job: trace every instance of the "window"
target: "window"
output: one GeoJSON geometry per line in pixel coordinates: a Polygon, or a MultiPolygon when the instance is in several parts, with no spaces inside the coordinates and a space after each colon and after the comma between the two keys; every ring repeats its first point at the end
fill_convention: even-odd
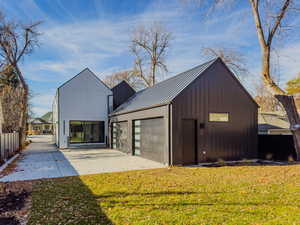
{"type": "Polygon", "coordinates": [[[38,131],[40,130],[40,127],[38,126],[33,126],[33,130],[38,131]]]}
{"type": "Polygon", "coordinates": [[[141,136],[141,121],[139,120],[136,120],[134,121],[133,122],[134,141],[134,155],[141,155],[140,146],[141,138],[140,134],[141,136]]]}
{"type": "Polygon", "coordinates": [[[70,121],[70,143],[103,143],[105,142],[104,137],[104,121],[70,121]]]}
{"type": "Polygon", "coordinates": [[[229,122],[229,113],[209,113],[209,122],[229,122]]]}

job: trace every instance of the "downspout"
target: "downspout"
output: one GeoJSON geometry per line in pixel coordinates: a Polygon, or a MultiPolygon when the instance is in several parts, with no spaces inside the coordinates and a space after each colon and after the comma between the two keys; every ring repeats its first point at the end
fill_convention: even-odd
{"type": "Polygon", "coordinates": [[[169,152],[169,161],[168,159],[169,166],[173,165],[172,155],[173,157],[172,148],[172,104],[170,104],[172,103],[168,104],[168,144],[169,150],[168,148],[169,152]]]}
{"type": "MultiPolygon", "coordinates": [[[[106,146],[112,147],[110,146],[110,142],[111,137],[110,132],[111,134],[110,130],[110,119],[109,114],[111,113],[110,110],[110,98],[111,96],[113,100],[113,95],[108,95],[107,98],[107,120],[108,122],[107,127],[107,131],[106,146]]],[[[112,112],[113,110],[113,101],[112,103],[112,112]]]]}
{"type": "Polygon", "coordinates": [[[58,136],[57,140],[58,138],[58,148],[60,148],[60,140],[61,142],[60,138],[61,140],[60,133],[60,123],[61,125],[60,120],[60,104],[59,100],[60,98],[59,91],[59,87],[57,90],[57,112],[58,116],[57,121],[58,121],[57,125],[58,127],[57,132],[58,130],[57,134],[58,136]]]}

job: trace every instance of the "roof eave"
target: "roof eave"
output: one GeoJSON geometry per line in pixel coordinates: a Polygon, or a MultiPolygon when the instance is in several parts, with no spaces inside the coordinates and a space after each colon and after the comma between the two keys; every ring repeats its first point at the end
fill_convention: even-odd
{"type": "Polygon", "coordinates": [[[146,110],[159,107],[168,105],[172,103],[172,101],[169,101],[169,102],[158,104],[150,106],[137,109],[133,110],[126,111],[118,113],[119,112],[114,113],[110,113],[109,116],[110,117],[121,115],[135,112],[140,111],[146,110]]]}

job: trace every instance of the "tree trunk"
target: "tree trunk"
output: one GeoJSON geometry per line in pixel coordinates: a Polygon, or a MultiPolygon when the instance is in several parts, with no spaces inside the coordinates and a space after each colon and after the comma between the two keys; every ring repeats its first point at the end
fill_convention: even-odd
{"type": "Polygon", "coordinates": [[[294,143],[295,148],[297,157],[296,161],[300,161],[300,121],[299,114],[297,111],[297,110],[293,96],[281,95],[275,95],[275,97],[283,106],[287,114],[290,124],[290,128],[293,135],[294,143]]]}
{"type": "Polygon", "coordinates": [[[27,108],[28,100],[28,95],[26,91],[24,91],[23,96],[23,104],[24,104],[22,109],[20,121],[19,138],[19,143],[21,148],[24,148],[25,146],[26,137],[27,125],[27,118],[28,112],[27,108]]]}
{"type": "Polygon", "coordinates": [[[20,79],[21,85],[23,89],[22,97],[21,110],[21,114],[19,122],[19,140],[20,148],[24,148],[25,146],[27,125],[28,109],[28,99],[29,89],[27,84],[23,77],[23,76],[17,64],[16,63],[13,65],[17,72],[20,79]]]}

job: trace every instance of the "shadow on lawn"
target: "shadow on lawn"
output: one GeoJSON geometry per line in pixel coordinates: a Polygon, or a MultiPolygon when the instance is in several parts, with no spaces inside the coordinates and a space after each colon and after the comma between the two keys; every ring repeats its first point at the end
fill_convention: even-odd
{"type": "MultiPolygon", "coordinates": [[[[93,193],[80,177],[77,171],[67,159],[61,151],[51,153],[56,163],[61,163],[61,167],[59,167],[60,172],[66,176],[70,176],[70,177],[43,179],[32,181],[32,191],[31,195],[32,199],[32,206],[29,220],[27,224],[32,225],[40,224],[45,225],[61,224],[66,225],[113,225],[113,223],[108,217],[102,209],[100,204],[95,198],[93,193]]],[[[39,138],[33,141],[33,143],[43,143],[41,146],[37,145],[33,146],[33,149],[37,149],[37,153],[42,154],[45,153],[41,159],[46,161],[39,161],[36,166],[41,170],[45,169],[45,172],[49,173],[51,168],[46,166],[48,158],[47,154],[52,148],[55,152],[56,147],[51,142],[39,142],[39,138]],[[45,164],[44,166],[39,164],[45,164]]]]}
{"type": "MultiPolygon", "coordinates": [[[[161,197],[165,197],[173,195],[175,196],[188,195],[211,194],[215,195],[216,194],[233,194],[235,191],[221,192],[180,192],[172,191],[170,192],[160,192],[132,193],[116,192],[108,193],[104,195],[94,195],[94,198],[101,202],[106,203],[106,207],[113,208],[114,206],[123,207],[135,207],[152,206],[166,207],[189,206],[215,206],[219,205],[228,206],[256,206],[269,205],[271,202],[252,202],[250,201],[242,203],[240,202],[231,202],[217,201],[207,202],[206,199],[203,199],[203,202],[198,202],[200,201],[194,202],[192,200],[188,202],[168,203],[166,198],[166,203],[160,203],[152,200],[153,202],[143,203],[135,203],[139,200],[138,196],[147,196],[157,198],[161,197]],[[111,200],[108,198],[125,198],[132,196],[136,196],[136,198],[128,200],[111,200]]],[[[200,199],[200,195],[199,198],[194,199],[200,199]]]]}
{"type": "Polygon", "coordinates": [[[82,224],[87,225],[113,225],[113,222],[108,217],[102,209],[101,206],[88,186],[81,180],[79,176],[73,176],[75,177],[47,179],[38,181],[36,182],[32,196],[33,201],[30,219],[28,225],[37,225],[35,224],[51,225],[55,224],[72,225],[82,224]]]}

